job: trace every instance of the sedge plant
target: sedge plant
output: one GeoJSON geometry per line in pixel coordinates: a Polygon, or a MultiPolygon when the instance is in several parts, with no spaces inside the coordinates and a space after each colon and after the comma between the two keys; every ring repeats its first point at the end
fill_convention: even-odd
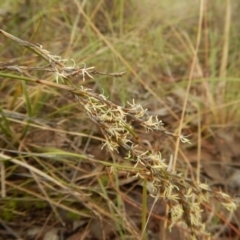
{"type": "MultiPolygon", "coordinates": [[[[142,179],[147,187],[149,195],[155,199],[154,203],[159,199],[164,200],[169,208],[170,218],[170,228],[177,223],[181,223],[188,227],[191,232],[192,236],[208,236],[203,223],[202,218],[203,204],[209,202],[211,198],[214,198],[226,208],[230,211],[234,211],[237,206],[237,201],[230,196],[220,191],[212,190],[208,184],[204,183],[197,183],[192,180],[185,177],[183,173],[172,167],[173,161],[166,162],[162,157],[160,152],[147,151],[141,146],[141,142],[138,135],[134,129],[133,124],[137,124],[144,128],[147,133],[159,132],[168,136],[180,139],[181,142],[189,144],[190,142],[188,138],[182,135],[178,135],[170,132],[165,129],[164,124],[158,117],[154,117],[148,114],[146,109],[134,101],[126,103],[126,106],[121,106],[111,101],[103,94],[95,93],[92,89],[81,86],[77,88],[73,83],[72,78],[80,76],[84,82],[88,78],[92,78],[96,75],[109,75],[115,77],[120,77],[124,75],[124,72],[116,73],[109,73],[97,71],[94,67],[80,66],[67,66],[66,59],[53,55],[43,47],[18,38],[0,29],[2,35],[14,41],[21,46],[26,48],[46,61],[48,65],[44,67],[14,66],[7,62],[0,64],[0,75],[2,79],[14,79],[25,82],[29,82],[67,91],[71,92],[74,96],[76,102],[82,106],[82,110],[95,125],[99,127],[104,137],[103,148],[107,148],[111,152],[118,152],[120,147],[126,151],[127,155],[124,161],[131,161],[135,163],[134,167],[124,170],[137,178],[142,179]],[[28,71],[43,71],[53,73],[56,83],[32,77],[28,71]],[[18,74],[9,74],[13,72],[18,74]]],[[[123,168],[115,166],[111,166],[111,173],[114,174],[123,168]]],[[[14,164],[19,164],[24,167],[24,162],[14,160],[14,164]]],[[[97,209],[90,206],[93,212],[97,214],[97,209]]],[[[1,159],[10,160],[5,156],[1,155],[1,159]]],[[[63,184],[57,183],[61,188],[66,188],[63,184]]],[[[42,174],[42,177],[51,179],[51,177],[42,174]]],[[[37,169],[32,168],[31,170],[38,174],[37,169]]],[[[146,226],[142,226],[144,231],[146,226]]]]}

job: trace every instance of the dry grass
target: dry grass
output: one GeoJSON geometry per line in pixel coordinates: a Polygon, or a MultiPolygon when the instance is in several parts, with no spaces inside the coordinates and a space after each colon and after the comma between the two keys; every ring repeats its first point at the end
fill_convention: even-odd
{"type": "Polygon", "coordinates": [[[238,193],[238,171],[239,152],[237,145],[239,135],[239,51],[238,1],[227,1],[221,5],[202,0],[199,4],[192,1],[135,1],[106,1],[99,1],[39,1],[32,2],[28,4],[9,1],[0,4],[1,10],[0,17],[4,25],[1,38],[0,87],[0,102],[1,192],[0,235],[15,239],[42,239],[47,232],[53,237],[57,231],[69,239],[74,236],[78,239],[189,239],[191,235],[199,239],[207,238],[204,232],[210,232],[212,239],[236,239],[239,235],[238,210],[230,214],[220,208],[219,202],[229,208],[234,209],[233,199],[238,193]],[[187,140],[182,135],[189,135],[192,142],[190,146],[180,144],[180,140],[187,140]],[[175,224],[170,235],[166,227],[175,224]],[[221,192],[226,190],[233,198],[221,192]],[[151,116],[158,117],[155,121],[151,121],[151,116]],[[151,218],[146,217],[151,211],[151,218]]]}

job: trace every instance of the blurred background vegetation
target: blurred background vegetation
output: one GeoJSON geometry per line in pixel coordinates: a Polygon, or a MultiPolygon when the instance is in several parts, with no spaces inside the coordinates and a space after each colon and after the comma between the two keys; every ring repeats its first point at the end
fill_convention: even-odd
{"type": "MultiPolygon", "coordinates": [[[[103,93],[112,101],[120,105],[124,105],[133,100],[148,109],[150,115],[159,116],[169,131],[177,132],[181,120],[182,132],[185,136],[191,134],[191,146],[181,145],[179,150],[175,139],[155,134],[147,134],[139,129],[139,135],[151,149],[162,152],[163,158],[169,159],[174,153],[179,152],[177,170],[192,179],[206,181],[214,188],[220,188],[232,195],[239,195],[240,127],[240,22],[239,18],[240,4],[238,0],[211,1],[173,0],[85,0],[34,0],[9,0],[0,2],[0,28],[21,39],[41,45],[53,55],[61,56],[71,66],[95,66],[97,70],[104,72],[128,72],[122,78],[116,78],[101,76],[95,76],[83,82],[81,78],[74,78],[74,84],[90,88],[99,93],[103,93]],[[200,31],[201,37],[199,47],[196,54],[197,35],[200,31]],[[199,26],[199,17],[202,13],[203,20],[199,26]]],[[[66,240],[79,233],[76,239],[140,239],[143,222],[140,217],[142,212],[141,184],[138,180],[129,178],[124,172],[110,180],[109,172],[96,159],[108,163],[121,164],[125,153],[113,154],[102,149],[101,132],[91,122],[70,93],[49,88],[7,79],[1,79],[0,90],[0,145],[2,153],[19,159],[25,163],[35,167],[60,182],[65,181],[75,188],[80,186],[91,192],[90,205],[83,207],[84,198],[79,201],[73,198],[71,193],[62,191],[57,192],[52,179],[42,185],[42,180],[32,174],[30,168],[11,163],[1,163],[1,184],[0,215],[1,223],[0,235],[15,239],[13,234],[31,239],[40,239],[46,237],[45,233],[52,230],[59,233],[60,228],[66,240]],[[129,222],[120,214],[124,209],[129,212],[129,222]],[[71,225],[70,229],[62,227],[63,223],[71,225]],[[109,219],[106,224],[101,217],[109,219]],[[28,232],[36,230],[35,234],[28,232]],[[7,225],[11,230],[6,230],[7,225]]],[[[209,203],[202,220],[207,223],[208,229],[217,239],[239,239],[239,211],[229,216],[209,203]]],[[[1,64],[9,62],[13,65],[39,67],[45,64],[41,59],[9,39],[0,36],[1,64]]],[[[160,202],[155,208],[148,229],[148,239],[189,239],[187,231],[179,226],[175,227],[171,234],[164,230],[166,216],[164,203],[160,202]]],[[[51,73],[37,71],[31,74],[40,79],[56,81],[51,73]]],[[[145,207],[150,211],[153,201],[150,197],[145,207]]]]}

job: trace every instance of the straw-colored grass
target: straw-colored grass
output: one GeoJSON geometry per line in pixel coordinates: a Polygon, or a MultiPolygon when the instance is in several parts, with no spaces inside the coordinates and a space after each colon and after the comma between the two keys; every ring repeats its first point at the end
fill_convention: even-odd
{"type": "MultiPolygon", "coordinates": [[[[239,113],[239,54],[237,50],[239,45],[238,0],[226,0],[223,5],[203,0],[198,2],[190,1],[134,1],[60,1],[55,0],[24,3],[9,1],[0,4],[2,27],[1,33],[0,92],[0,139],[1,205],[0,222],[4,236],[24,239],[31,236],[30,231],[40,228],[31,238],[39,239],[52,229],[56,229],[67,237],[76,234],[76,228],[81,234],[80,239],[157,239],[176,239],[175,233],[181,239],[190,239],[190,235],[199,239],[211,238],[219,239],[232,231],[234,236],[240,235],[236,226],[239,221],[232,221],[237,202],[234,192],[222,193],[229,189],[213,188],[203,175],[205,170],[202,166],[206,150],[203,146],[219,140],[224,128],[238,131],[239,113]],[[196,162],[190,160],[188,153],[194,151],[196,162]],[[229,219],[220,204],[232,212],[229,219]],[[65,225],[69,223],[78,225],[69,230],[65,225]],[[171,236],[168,231],[168,227],[173,227],[171,236]]],[[[223,161],[221,165],[231,167],[231,162],[223,161]]]]}

